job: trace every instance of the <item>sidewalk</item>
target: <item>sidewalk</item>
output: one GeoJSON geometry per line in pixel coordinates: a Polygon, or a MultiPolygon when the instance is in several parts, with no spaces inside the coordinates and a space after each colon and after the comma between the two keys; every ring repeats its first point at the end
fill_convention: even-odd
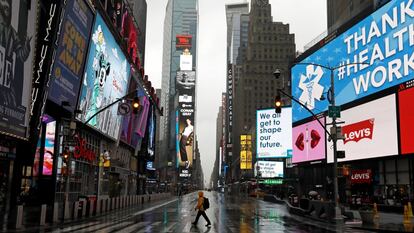
{"type": "Polygon", "coordinates": [[[48,223],[44,226],[24,226],[18,229],[0,229],[0,232],[20,233],[21,232],[45,232],[50,231],[54,229],[72,226],[77,225],[82,223],[86,223],[96,221],[100,219],[105,219],[112,220],[121,218],[125,218],[127,216],[139,214],[141,212],[153,208],[158,208],[156,207],[162,205],[165,203],[172,202],[178,199],[176,196],[168,196],[167,198],[160,200],[152,201],[141,203],[127,207],[121,208],[103,213],[90,217],[86,217],[75,219],[67,220],[64,222],[60,222],[53,224],[48,223]]]}
{"type": "MultiPolygon", "coordinates": [[[[414,232],[414,218],[410,218],[411,222],[410,224],[404,224],[404,218],[402,214],[379,212],[379,219],[375,220],[373,224],[362,223],[361,219],[357,218],[353,220],[346,221],[340,224],[349,228],[363,230],[371,231],[388,232],[414,232]]],[[[274,196],[273,198],[268,198],[264,200],[267,201],[286,205],[290,213],[296,215],[320,222],[325,222],[328,224],[334,224],[325,221],[321,219],[318,219],[309,215],[305,214],[306,211],[298,207],[293,206],[286,200],[279,199],[274,196]]],[[[356,217],[359,217],[359,213],[355,210],[351,210],[351,212],[357,212],[356,217]]]]}

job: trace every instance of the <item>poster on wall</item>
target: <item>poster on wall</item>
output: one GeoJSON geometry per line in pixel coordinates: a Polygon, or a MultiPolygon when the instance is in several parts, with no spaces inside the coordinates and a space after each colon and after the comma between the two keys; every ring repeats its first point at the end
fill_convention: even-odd
{"type": "Polygon", "coordinates": [[[275,109],[264,109],[256,111],[256,152],[257,158],[284,158],[291,157],[292,153],[292,109],[289,107],[284,107],[281,114],[275,113],[275,109]]]}
{"type": "Polygon", "coordinates": [[[117,114],[117,106],[115,105],[93,117],[91,117],[100,110],[111,103],[122,97],[126,94],[130,75],[130,66],[125,56],[99,13],[98,13],[94,24],[85,73],[80,95],[79,109],[83,111],[78,119],[114,139],[118,138],[122,117],[117,114]]]}
{"type": "Polygon", "coordinates": [[[72,113],[76,107],[81,81],[83,75],[89,41],[90,33],[94,17],[92,10],[85,0],[74,0],[72,1],[67,1],[66,9],[64,15],[61,25],[59,44],[57,48],[55,62],[52,71],[52,75],[50,85],[50,89],[48,99],[60,106],[65,101],[69,103],[69,105],[62,105],[72,113]]]}
{"type": "Polygon", "coordinates": [[[240,169],[243,170],[247,170],[252,169],[252,135],[240,135],[240,169]]]}
{"type": "MultiPolygon", "coordinates": [[[[396,102],[395,95],[393,94],[388,96],[342,111],[340,120],[345,122],[342,126],[342,133],[345,139],[337,141],[337,149],[345,151],[345,159],[338,159],[339,162],[366,159],[397,155],[398,151],[397,118],[396,120],[396,102]]],[[[332,141],[327,143],[327,156],[329,164],[333,162],[333,156],[332,141]]],[[[331,123],[331,119],[327,118],[327,125],[331,123]]]]}
{"type": "MultiPolygon", "coordinates": [[[[399,111],[399,121],[400,125],[399,126],[401,149],[401,154],[414,154],[414,134],[413,136],[414,128],[414,110],[413,106],[414,94],[414,88],[411,88],[403,90],[398,93],[399,99],[398,97],[399,111]]],[[[410,82],[411,86],[414,86],[414,81],[410,82]]]]}
{"type": "MultiPolygon", "coordinates": [[[[412,52],[414,48],[414,44],[412,39],[414,19],[412,0],[401,0],[399,1],[390,1],[369,16],[358,23],[303,60],[304,63],[312,63],[327,66],[339,67],[334,70],[335,98],[337,105],[342,105],[413,79],[414,70],[413,63],[414,56],[412,52]],[[344,66],[351,63],[368,63],[364,64],[344,66]]],[[[292,95],[316,114],[327,110],[329,102],[320,100],[322,93],[328,92],[330,85],[330,70],[311,64],[296,64],[292,69],[292,95]]],[[[295,122],[311,116],[309,112],[293,101],[293,121],[295,122]]]]}
{"type": "Polygon", "coordinates": [[[293,128],[292,140],[293,146],[292,163],[297,163],[313,161],[320,160],[324,160],[326,155],[326,150],[325,129],[321,125],[325,125],[325,118],[319,118],[320,123],[316,120],[314,120],[293,128]]]}
{"type": "Polygon", "coordinates": [[[36,37],[36,26],[38,10],[38,1],[33,0],[21,1],[5,0],[1,1],[0,14],[0,18],[3,23],[0,24],[0,32],[8,32],[0,37],[0,133],[2,133],[23,138],[27,138],[29,114],[30,114],[30,106],[32,85],[33,69],[33,65],[36,37]]]}

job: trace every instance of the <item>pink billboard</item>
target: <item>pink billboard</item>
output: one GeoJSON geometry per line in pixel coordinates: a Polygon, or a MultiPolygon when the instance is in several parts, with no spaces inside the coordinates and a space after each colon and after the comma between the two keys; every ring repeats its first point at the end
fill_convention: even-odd
{"type": "MultiPolygon", "coordinates": [[[[321,126],[317,120],[312,121],[293,128],[293,133],[292,137],[293,143],[293,148],[292,163],[297,163],[306,162],[325,159],[326,154],[325,147],[326,141],[324,128],[321,126]]],[[[321,118],[320,121],[325,126],[325,118],[321,118]]]]}

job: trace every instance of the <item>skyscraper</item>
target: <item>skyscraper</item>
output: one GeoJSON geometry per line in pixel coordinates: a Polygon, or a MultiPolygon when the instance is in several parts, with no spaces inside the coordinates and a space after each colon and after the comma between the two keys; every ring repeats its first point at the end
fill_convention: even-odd
{"type": "MultiPolygon", "coordinates": [[[[240,146],[239,139],[241,134],[250,134],[254,135],[256,127],[256,110],[263,108],[270,108],[274,107],[274,98],[277,93],[277,89],[284,87],[285,92],[290,93],[289,78],[289,66],[295,57],[295,47],[294,34],[290,34],[289,29],[289,25],[278,22],[273,22],[271,14],[271,6],[268,0],[252,0],[249,16],[248,42],[246,50],[246,56],[242,66],[240,77],[237,81],[235,86],[233,135],[234,143],[232,163],[231,166],[232,179],[240,179],[240,173],[239,156],[240,146]],[[281,79],[275,80],[272,74],[275,69],[281,70],[281,79]]],[[[290,103],[289,99],[284,98],[284,104],[287,105],[290,103]]],[[[255,149],[253,144],[253,154],[255,149]]]]}
{"type": "MultiPolygon", "coordinates": [[[[162,94],[161,105],[164,109],[163,116],[160,122],[160,138],[163,142],[161,153],[167,155],[167,159],[174,164],[178,163],[175,155],[177,155],[177,148],[176,135],[180,129],[177,129],[177,124],[178,104],[179,94],[176,83],[178,75],[181,80],[185,78],[190,77],[192,83],[183,84],[195,85],[195,81],[197,66],[197,42],[198,20],[198,0],[169,0],[166,9],[166,14],[164,22],[163,55],[162,76],[162,94]],[[185,60],[185,68],[183,65],[185,60]],[[185,73],[177,73],[182,71],[185,73]]],[[[186,93],[187,96],[191,96],[192,109],[195,110],[195,86],[187,89],[188,86],[183,89],[189,90],[193,88],[194,95],[186,93]]]]}

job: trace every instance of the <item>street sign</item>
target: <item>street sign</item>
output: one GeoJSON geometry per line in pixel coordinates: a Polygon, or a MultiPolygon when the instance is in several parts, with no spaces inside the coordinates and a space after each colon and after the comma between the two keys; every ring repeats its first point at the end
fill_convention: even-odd
{"type": "Polygon", "coordinates": [[[337,151],[337,157],[338,159],[342,159],[345,158],[345,151],[337,151]]]}
{"type": "Polygon", "coordinates": [[[118,105],[118,114],[123,115],[123,116],[128,114],[131,110],[131,108],[130,104],[126,103],[122,103],[118,105]]]}
{"type": "Polygon", "coordinates": [[[328,111],[328,116],[332,118],[335,117],[339,118],[340,117],[341,117],[340,111],[341,113],[341,107],[339,106],[329,106],[328,111]]]}

